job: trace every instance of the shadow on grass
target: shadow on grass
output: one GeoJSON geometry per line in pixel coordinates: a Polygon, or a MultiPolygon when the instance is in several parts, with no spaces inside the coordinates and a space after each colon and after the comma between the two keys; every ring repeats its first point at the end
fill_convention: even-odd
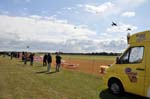
{"type": "Polygon", "coordinates": [[[57,72],[55,71],[51,72],[46,72],[46,74],[53,74],[57,72]]]}
{"type": "Polygon", "coordinates": [[[144,97],[143,97],[136,95],[128,93],[125,93],[125,94],[121,96],[113,95],[110,93],[109,92],[107,88],[105,91],[104,89],[101,93],[100,91],[99,98],[102,99],[149,99],[144,97]]]}
{"type": "Polygon", "coordinates": [[[46,73],[48,71],[40,71],[35,73],[38,73],[36,74],[46,73]]]}
{"type": "Polygon", "coordinates": [[[35,72],[38,74],[44,73],[47,74],[51,74],[56,73],[56,71],[50,72],[44,71],[35,72]]]}

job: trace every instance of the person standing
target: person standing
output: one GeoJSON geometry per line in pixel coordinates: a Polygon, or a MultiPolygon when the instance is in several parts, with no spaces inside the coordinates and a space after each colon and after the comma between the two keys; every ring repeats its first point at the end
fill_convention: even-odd
{"type": "Polygon", "coordinates": [[[45,54],[43,58],[43,66],[46,66],[47,64],[47,54],[45,54]]]}
{"type": "Polygon", "coordinates": [[[47,57],[47,61],[48,65],[47,68],[47,72],[51,72],[50,71],[52,60],[52,58],[50,53],[48,53],[47,57]]]}
{"type": "Polygon", "coordinates": [[[27,64],[28,54],[26,51],[24,54],[24,64],[26,65],[27,64]]]}
{"type": "Polygon", "coordinates": [[[34,54],[32,52],[29,57],[30,59],[30,64],[32,67],[34,59],[34,54]]]}
{"type": "Polygon", "coordinates": [[[56,58],[56,72],[59,72],[59,70],[61,63],[61,57],[59,53],[57,53],[56,58]]]}
{"type": "Polygon", "coordinates": [[[13,58],[13,52],[11,52],[10,57],[11,55],[11,61],[13,58]]]}
{"type": "Polygon", "coordinates": [[[25,53],[26,52],[22,52],[22,61],[24,61],[25,53]]]}

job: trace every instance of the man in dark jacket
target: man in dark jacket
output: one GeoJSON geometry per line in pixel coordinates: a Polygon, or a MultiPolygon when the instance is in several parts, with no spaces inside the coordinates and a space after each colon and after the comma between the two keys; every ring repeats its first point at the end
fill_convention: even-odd
{"type": "Polygon", "coordinates": [[[29,57],[30,59],[30,64],[32,67],[34,59],[34,54],[32,52],[29,57]]]}
{"type": "Polygon", "coordinates": [[[56,58],[56,72],[59,72],[59,70],[61,62],[61,55],[60,57],[59,53],[57,53],[56,58]]]}
{"type": "Polygon", "coordinates": [[[47,64],[47,54],[45,54],[43,58],[43,66],[46,66],[47,64]]]}
{"type": "Polygon", "coordinates": [[[50,72],[51,65],[52,61],[52,58],[50,53],[48,53],[47,58],[48,68],[47,66],[47,71],[50,72]]]}
{"type": "Polygon", "coordinates": [[[27,64],[28,54],[26,51],[24,54],[24,64],[26,65],[27,64]]]}

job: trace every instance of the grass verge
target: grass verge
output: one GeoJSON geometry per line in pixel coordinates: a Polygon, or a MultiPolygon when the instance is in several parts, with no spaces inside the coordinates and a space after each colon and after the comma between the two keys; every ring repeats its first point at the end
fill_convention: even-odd
{"type": "Polygon", "coordinates": [[[19,60],[15,60],[17,59],[10,60],[10,58],[6,57],[0,57],[0,99],[99,99],[99,95],[100,91],[105,87],[102,85],[102,81],[100,77],[82,73],[71,71],[61,69],[61,71],[56,73],[53,67],[51,70],[51,74],[46,72],[46,67],[44,67],[39,63],[35,63],[34,66],[27,65],[23,65],[23,63],[19,60]]]}

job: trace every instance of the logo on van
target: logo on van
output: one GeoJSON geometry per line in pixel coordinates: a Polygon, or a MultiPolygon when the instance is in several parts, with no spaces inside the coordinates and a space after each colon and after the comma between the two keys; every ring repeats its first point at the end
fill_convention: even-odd
{"type": "Polygon", "coordinates": [[[136,83],[137,81],[137,72],[133,72],[131,68],[125,68],[125,72],[128,76],[129,80],[133,83],[136,83]]]}
{"type": "Polygon", "coordinates": [[[137,42],[141,42],[145,40],[146,40],[145,34],[137,34],[136,36],[137,38],[137,42]]]}

